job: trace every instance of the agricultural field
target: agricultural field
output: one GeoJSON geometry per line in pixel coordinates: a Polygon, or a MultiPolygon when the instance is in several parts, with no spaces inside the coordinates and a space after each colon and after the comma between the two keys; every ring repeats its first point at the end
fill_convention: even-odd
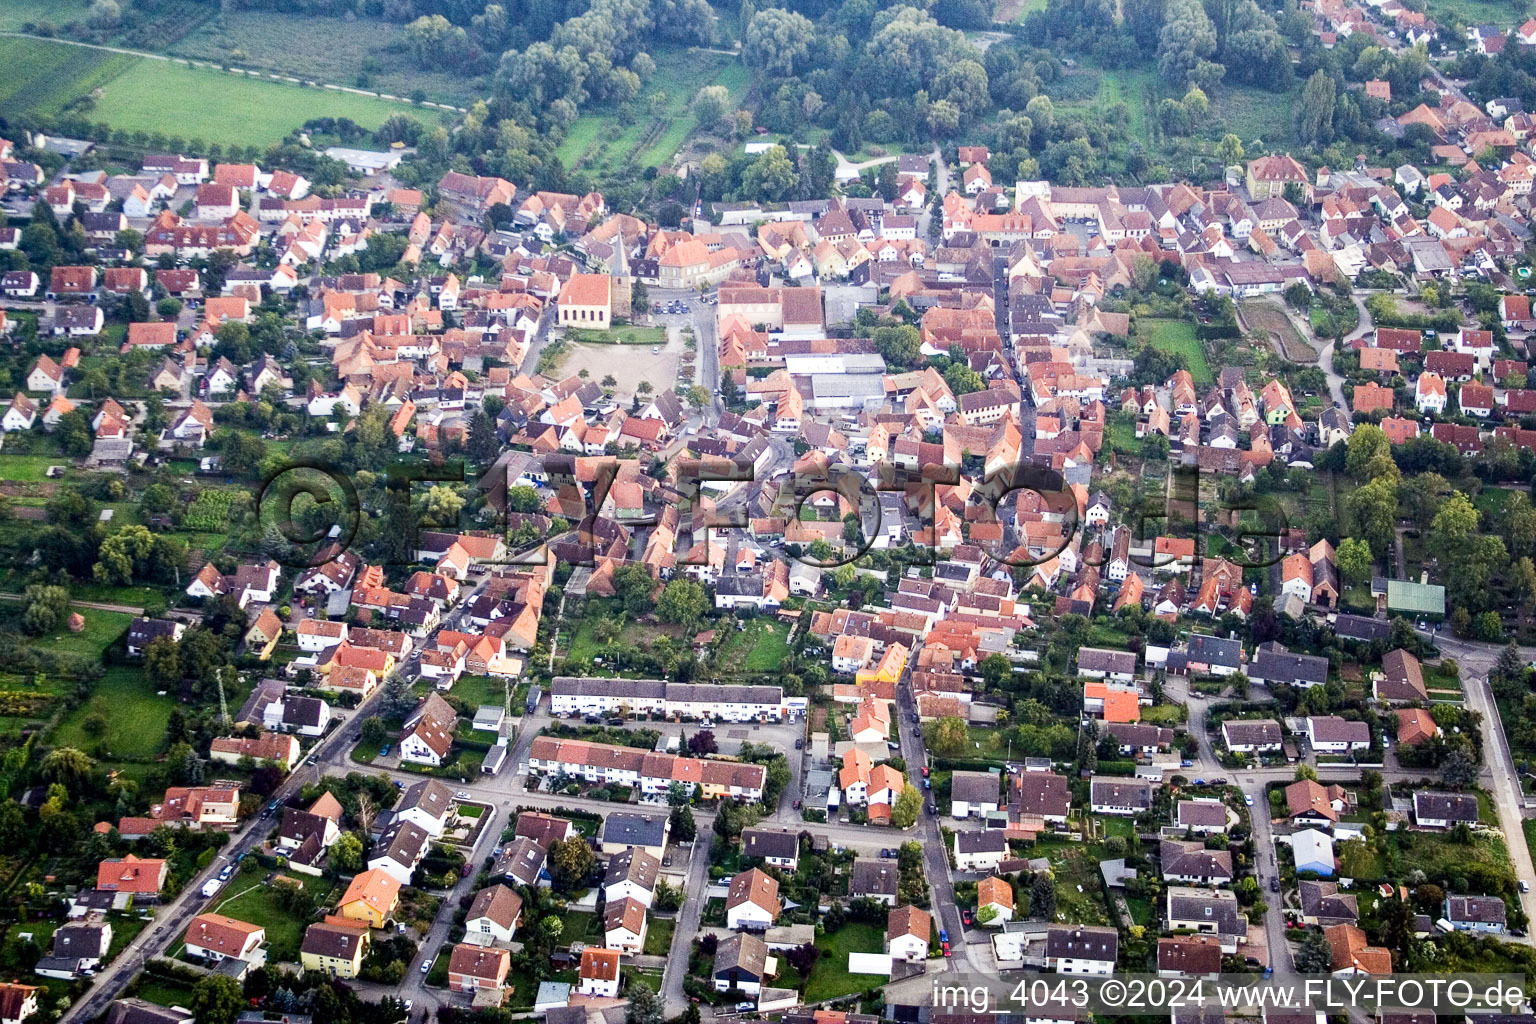
{"type": "Polygon", "coordinates": [[[12,115],[21,113],[57,114],[70,102],[110,83],[136,64],[140,58],[98,50],[33,39],[0,38],[0,65],[7,69],[0,79],[0,106],[12,115]]]}
{"type": "Polygon", "coordinates": [[[642,109],[641,116],[625,120],[611,108],[586,113],[573,124],[557,152],[562,162],[572,169],[611,173],[625,167],[658,167],[668,162],[697,127],[697,120],[689,109],[694,95],[704,86],[718,84],[728,88],[731,108],[740,104],[748,88],[749,73],[739,60],[724,54],[680,48],[659,48],[651,54],[657,65],[656,73],[645,83],[635,104],[642,109]]]}
{"type": "Polygon", "coordinates": [[[485,94],[483,79],[418,69],[404,58],[404,29],[399,24],[373,19],[334,18],[266,9],[259,11],[226,11],[210,19],[166,50],[173,55],[351,87],[358,87],[404,97],[419,89],[432,101],[467,106],[485,94]]]}
{"type": "Polygon", "coordinates": [[[166,134],[213,143],[263,146],[275,143],[310,119],[325,117],[346,117],[366,128],[375,129],[393,114],[409,113],[426,122],[437,116],[403,103],[232,75],[210,69],[192,68],[166,61],[112,53],[43,40],[0,38],[0,63],[9,70],[0,82],[0,103],[13,113],[59,114],[71,101],[98,93],[80,115],[121,130],[166,134]],[[196,105],[167,104],[166,97],[198,95],[196,105]]]}
{"type": "Polygon", "coordinates": [[[1182,353],[1185,357],[1194,382],[1197,386],[1211,383],[1215,380],[1207,361],[1203,347],[1196,336],[1194,325],[1186,321],[1161,319],[1148,319],[1137,322],[1137,333],[1159,351],[1170,353],[1182,353]]]}
{"type": "Polygon", "coordinates": [[[1240,304],[1240,310],[1243,320],[1253,329],[1267,331],[1278,337],[1284,353],[1293,362],[1315,362],[1318,353],[1302,336],[1285,312],[1272,302],[1261,300],[1249,300],[1240,304]]]}
{"type": "Polygon", "coordinates": [[[23,30],[23,25],[49,23],[57,26],[85,17],[89,8],[87,0],[6,0],[5,4],[0,4],[0,31],[14,32],[23,30]]]}

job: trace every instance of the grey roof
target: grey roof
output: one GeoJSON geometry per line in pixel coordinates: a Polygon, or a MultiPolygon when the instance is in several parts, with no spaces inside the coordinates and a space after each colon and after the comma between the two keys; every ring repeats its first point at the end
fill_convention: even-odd
{"type": "Polygon", "coordinates": [[[1094,777],[1091,781],[1091,802],[1096,805],[1113,806],[1130,806],[1144,810],[1151,807],[1153,794],[1152,782],[1142,779],[1111,777],[1094,777]]]}
{"type": "Polygon", "coordinates": [[[434,779],[427,779],[413,785],[405,790],[400,801],[394,809],[397,814],[417,807],[433,817],[441,819],[449,812],[452,802],[452,792],[448,787],[434,779]]]}
{"type": "Polygon", "coordinates": [[[1507,909],[1503,899],[1496,897],[1463,896],[1453,895],[1448,897],[1446,907],[1446,917],[1453,922],[1462,922],[1504,925],[1506,918],[1507,909]]]}
{"type": "Polygon", "coordinates": [[[1143,723],[1107,723],[1106,731],[1123,745],[1135,747],[1168,746],[1173,742],[1174,736],[1173,730],[1143,723]]]}
{"type": "Polygon", "coordinates": [[[1167,891],[1168,917],[1180,921],[1208,921],[1216,925],[1218,934],[1225,935],[1245,936],[1247,932],[1247,920],[1240,910],[1235,894],[1225,891],[1207,890],[1181,886],[1170,886],[1167,891]]]}
{"type": "Polygon", "coordinates": [[[1199,662],[1233,668],[1240,668],[1242,645],[1237,640],[1200,634],[1195,634],[1190,637],[1187,645],[1188,657],[1191,662],[1199,662]]]}
{"type": "Polygon", "coordinates": [[[534,884],[545,867],[547,852],[544,847],[534,840],[526,837],[518,837],[505,847],[502,855],[494,864],[495,873],[512,878],[521,884],[528,885],[534,884]]]}
{"type": "Polygon", "coordinates": [[[763,979],[768,951],[766,943],[759,937],[743,933],[735,933],[720,941],[715,954],[713,969],[715,977],[722,977],[733,971],[740,980],[757,981],[763,979]]]}
{"type": "Polygon", "coordinates": [[[1118,933],[1114,928],[1073,925],[1051,925],[1047,931],[1046,956],[1052,959],[1080,959],[1113,962],[1118,958],[1118,933]]]}
{"type": "Polygon", "coordinates": [[[621,812],[609,815],[604,823],[601,838],[602,844],[622,844],[628,846],[664,846],[668,822],[666,817],[621,812]]]}
{"type": "Polygon", "coordinates": [[[767,857],[782,859],[792,859],[798,857],[800,838],[798,834],[785,829],[771,828],[753,828],[742,831],[742,845],[743,853],[748,856],[767,857]]]}
{"type": "Polygon", "coordinates": [[[1479,815],[1477,799],[1474,795],[1421,791],[1414,794],[1414,815],[1419,819],[1445,820],[1453,822],[1477,823],[1479,815]]]}
{"type": "Polygon", "coordinates": [[[850,894],[855,896],[870,895],[896,895],[899,877],[898,867],[894,861],[860,858],[855,861],[850,872],[850,894]]]}
{"type": "Polygon", "coordinates": [[[1000,800],[1000,789],[999,776],[991,772],[955,771],[951,779],[951,795],[953,800],[963,801],[969,804],[998,804],[1000,800]]]}
{"type": "Polygon", "coordinates": [[[1136,654],[1129,652],[1087,647],[1078,650],[1078,667],[1080,672],[1091,671],[1125,674],[1134,674],[1136,666],[1136,654]]]}
{"type": "Polygon", "coordinates": [[[387,857],[396,863],[411,867],[415,865],[423,854],[430,840],[429,834],[419,827],[408,822],[395,822],[384,834],[373,852],[375,860],[387,857]]]}
{"type": "Polygon", "coordinates": [[[1207,850],[1201,842],[1190,842],[1165,839],[1158,844],[1163,877],[1178,876],[1202,878],[1208,880],[1233,878],[1233,865],[1230,850],[1207,850]]]}
{"type": "Polygon", "coordinates": [[[1282,734],[1279,724],[1271,720],[1264,720],[1229,720],[1222,724],[1223,736],[1230,745],[1270,745],[1282,743],[1282,734]]]}
{"type": "Polygon", "coordinates": [[[1266,645],[1258,651],[1248,674],[1255,679],[1276,682],[1315,684],[1325,683],[1328,676],[1329,663],[1327,658],[1311,655],[1295,654],[1266,645]]]}
{"type": "Polygon", "coordinates": [[[654,890],[662,865],[656,857],[642,849],[628,849],[614,856],[609,861],[604,878],[604,886],[610,886],[627,880],[648,890],[654,890]]]}
{"type": "Polygon", "coordinates": [[[1334,631],[1337,635],[1346,639],[1368,641],[1387,638],[1390,633],[1390,624],[1383,620],[1351,614],[1341,613],[1335,617],[1334,631]]]}
{"type": "Polygon", "coordinates": [[[1227,811],[1223,802],[1211,800],[1182,800],[1177,805],[1177,824],[1185,826],[1223,826],[1227,819],[1227,811]]]}
{"type": "Polygon", "coordinates": [[[1359,917],[1357,897],[1351,893],[1340,893],[1336,882],[1316,880],[1300,880],[1298,884],[1298,893],[1303,913],[1332,923],[1355,923],[1359,917]]]}
{"type": "Polygon", "coordinates": [[[1000,852],[1007,852],[1007,842],[1003,832],[994,829],[964,831],[956,833],[956,851],[961,854],[970,854],[1000,852]]]}
{"type": "Polygon", "coordinates": [[[1370,743],[1370,727],[1364,722],[1346,720],[1337,716],[1314,716],[1309,719],[1312,734],[1317,741],[1328,742],[1370,743]]]}

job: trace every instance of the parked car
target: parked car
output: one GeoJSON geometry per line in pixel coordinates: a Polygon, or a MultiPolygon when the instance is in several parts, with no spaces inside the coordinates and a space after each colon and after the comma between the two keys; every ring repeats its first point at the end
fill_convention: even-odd
{"type": "Polygon", "coordinates": [[[378,756],[387,756],[389,753],[392,745],[387,743],[380,748],[378,756]]]}
{"type": "Polygon", "coordinates": [[[943,928],[940,928],[939,933],[939,938],[942,945],[947,946],[948,944],[947,930],[943,928]]]}
{"type": "Polygon", "coordinates": [[[1194,761],[1186,759],[1181,761],[1181,768],[1189,768],[1194,766],[1194,761]]]}
{"type": "Polygon", "coordinates": [[[1245,795],[1244,800],[1246,805],[1250,807],[1254,805],[1254,798],[1250,795],[1245,795]]]}
{"type": "Polygon", "coordinates": [[[1270,890],[1273,892],[1280,892],[1280,881],[1278,877],[1272,877],[1270,880],[1270,890]]]}
{"type": "Polygon", "coordinates": [[[796,799],[793,803],[793,808],[799,811],[802,807],[802,800],[796,799]]]}
{"type": "Polygon", "coordinates": [[[926,779],[930,776],[930,766],[924,765],[921,769],[922,777],[926,779]]]}
{"type": "Polygon", "coordinates": [[[659,354],[661,350],[659,346],[653,346],[651,349],[651,354],[659,354]]]}
{"type": "Polygon", "coordinates": [[[804,748],[804,742],[803,737],[795,740],[795,749],[799,750],[804,748]]]}
{"type": "Polygon", "coordinates": [[[735,1010],[739,1012],[749,1012],[755,1009],[755,1004],[749,1001],[744,1001],[735,1004],[735,1010]]]}
{"type": "Polygon", "coordinates": [[[962,910],[962,920],[964,924],[968,926],[973,923],[973,917],[972,912],[968,909],[962,910]]]}
{"type": "Polygon", "coordinates": [[[949,942],[942,942],[942,948],[943,956],[947,958],[952,957],[952,952],[948,943],[949,942]]]}
{"type": "Polygon", "coordinates": [[[420,967],[420,973],[425,974],[430,972],[432,962],[430,958],[424,958],[420,967]]]}
{"type": "Polygon", "coordinates": [[[1194,780],[1193,785],[1200,786],[1206,784],[1206,780],[1202,778],[1198,778],[1194,780]]]}

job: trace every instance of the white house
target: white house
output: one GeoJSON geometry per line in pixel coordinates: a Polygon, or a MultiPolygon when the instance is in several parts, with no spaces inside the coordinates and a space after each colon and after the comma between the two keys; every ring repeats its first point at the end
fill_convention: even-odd
{"type": "Polygon", "coordinates": [[[782,910],[778,881],[759,869],[754,868],[737,874],[731,881],[726,898],[726,925],[733,930],[747,930],[762,931],[774,924],[782,910]]]}
{"type": "Polygon", "coordinates": [[[1331,877],[1334,873],[1335,860],[1333,838],[1329,834],[1317,829],[1307,828],[1294,833],[1290,838],[1297,871],[1313,871],[1324,877],[1331,877]]]}
{"type": "Polygon", "coordinates": [[[990,829],[956,832],[954,842],[957,871],[992,871],[998,869],[1008,852],[1007,842],[1002,830],[990,829]]]}
{"type": "Polygon", "coordinates": [[[885,943],[887,952],[895,959],[917,962],[925,961],[928,955],[932,923],[930,914],[920,908],[909,905],[893,909],[889,912],[885,943]]]}

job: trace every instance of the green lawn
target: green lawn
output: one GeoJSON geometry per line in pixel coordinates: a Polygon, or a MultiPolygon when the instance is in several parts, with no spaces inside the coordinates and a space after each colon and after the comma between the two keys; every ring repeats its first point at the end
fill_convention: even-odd
{"type": "MultiPolygon", "coordinates": [[[[39,482],[47,479],[45,474],[48,467],[58,465],[66,466],[66,478],[71,470],[68,459],[60,456],[42,455],[7,455],[0,455],[0,480],[26,482],[39,482]]],[[[0,52],[3,52],[4,40],[0,40],[0,52]]],[[[0,91],[7,87],[0,82],[0,91]]]]}
{"type": "Polygon", "coordinates": [[[790,627],[774,618],[755,618],[745,623],[745,628],[726,638],[717,652],[716,661],[723,671],[757,673],[777,671],[790,654],[787,639],[790,627]]]}
{"type": "MultiPolygon", "coordinates": [[[[296,918],[277,904],[272,886],[265,881],[267,869],[259,867],[242,869],[228,885],[226,892],[231,894],[219,902],[213,911],[266,929],[270,962],[296,961],[305,928],[309,922],[296,918]]],[[[333,888],[332,884],[321,878],[298,876],[307,888],[319,895],[319,906],[324,907],[333,888]]]]}
{"type": "Polygon", "coordinates": [[[506,680],[483,676],[464,676],[448,691],[451,695],[464,701],[473,709],[483,705],[506,706],[506,680]]]}
{"type": "Polygon", "coordinates": [[[1349,840],[1338,844],[1337,849],[1340,876],[1366,881],[1380,880],[1386,873],[1385,863],[1381,853],[1361,840],[1349,840]]]}
{"type": "Polygon", "coordinates": [[[157,60],[104,52],[44,40],[0,38],[0,65],[8,68],[0,83],[0,103],[14,114],[34,112],[54,115],[74,99],[101,91],[83,117],[119,129],[171,135],[212,143],[267,146],[275,143],[310,119],[345,116],[371,131],[393,114],[408,113],[427,123],[438,116],[407,104],[353,94],[244,77],[157,60]],[[197,104],[166,105],[165,96],[198,96],[197,104]]]}
{"type": "Polygon", "coordinates": [[[660,345],[666,342],[666,329],[658,326],[620,326],[605,330],[567,328],[566,335],[568,340],[575,343],[629,345],[660,345]]]}
{"type": "Polygon", "coordinates": [[[884,928],[873,924],[850,921],[837,931],[818,938],[816,944],[823,954],[816,962],[805,988],[804,1000],[809,1003],[857,993],[884,985],[889,979],[879,975],[853,974],[848,973],[848,954],[853,952],[880,953],[884,948],[884,928]]]}
{"type": "Polygon", "coordinates": [[[1195,385],[1211,384],[1214,379],[1203,349],[1195,335],[1195,326],[1187,321],[1162,319],[1147,319],[1138,322],[1137,331],[1138,335],[1149,340],[1153,347],[1162,352],[1184,354],[1195,385]]]}
{"type": "Polygon", "coordinates": [[[188,984],[152,976],[145,976],[140,982],[134,994],[141,999],[160,1006],[179,1006],[183,1008],[189,1007],[192,996],[192,987],[188,984]]]}
{"type": "Polygon", "coordinates": [[[648,925],[643,951],[644,955],[665,956],[669,953],[676,926],[675,920],[663,918],[652,918],[648,925]]]}
{"type": "Polygon", "coordinates": [[[130,614],[85,608],[74,608],[85,620],[85,627],[80,633],[73,633],[62,627],[54,635],[33,639],[31,643],[41,649],[86,656],[97,661],[109,645],[115,644],[127,629],[133,618],[130,614]]]}
{"type": "Polygon", "coordinates": [[[1212,96],[1212,126],[1238,135],[1253,156],[1264,150],[1279,149],[1290,140],[1292,115],[1295,92],[1277,96],[1273,90],[1227,84],[1216,89],[1212,96]],[[1255,141],[1264,145],[1254,147],[1255,141]]]}
{"type": "MultiPolygon", "coordinates": [[[[76,746],[92,754],[99,749],[109,760],[112,755],[140,759],[154,758],[161,750],[174,700],[170,695],[158,696],[139,668],[125,666],[108,667],[89,699],[65,718],[51,738],[56,745],[76,746]],[[97,712],[106,720],[106,732],[100,736],[91,736],[84,725],[97,712]]],[[[230,695],[230,703],[238,707],[235,697],[230,695]]]]}

